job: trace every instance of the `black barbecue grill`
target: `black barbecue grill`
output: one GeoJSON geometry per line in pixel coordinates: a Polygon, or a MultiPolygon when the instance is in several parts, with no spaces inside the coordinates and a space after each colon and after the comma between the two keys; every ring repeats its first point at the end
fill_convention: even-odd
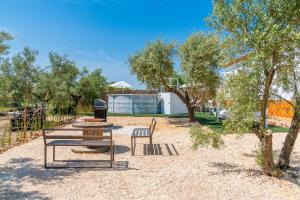
{"type": "Polygon", "coordinates": [[[95,98],[93,107],[94,109],[94,118],[97,119],[103,119],[106,123],[107,117],[107,107],[106,102],[100,99],[96,99],[95,98]]]}

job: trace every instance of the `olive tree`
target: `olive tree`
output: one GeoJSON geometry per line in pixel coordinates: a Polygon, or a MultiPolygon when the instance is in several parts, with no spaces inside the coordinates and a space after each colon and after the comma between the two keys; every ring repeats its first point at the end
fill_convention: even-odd
{"type": "Polygon", "coordinates": [[[174,68],[174,58],[176,55],[176,47],[174,43],[167,44],[160,40],[159,39],[153,42],[148,43],[144,49],[129,57],[129,62],[132,73],[136,75],[138,80],[146,84],[148,88],[153,88],[157,89],[162,87],[167,91],[176,94],[185,104],[189,113],[189,121],[195,121],[194,110],[195,106],[201,101],[202,101],[201,90],[208,90],[214,93],[214,92],[218,78],[215,68],[218,56],[218,52],[217,47],[218,41],[216,37],[212,35],[207,36],[201,33],[190,36],[188,40],[179,47],[178,53],[181,63],[181,73],[176,72],[174,68]],[[182,79],[178,77],[183,77],[184,82],[186,83],[186,87],[183,88],[179,87],[173,87],[174,84],[170,83],[172,79],[182,79]]]}
{"type": "MultiPolygon", "coordinates": [[[[272,133],[266,130],[266,113],[275,77],[280,75],[281,69],[291,68],[290,63],[286,62],[288,59],[292,50],[290,47],[296,42],[296,36],[299,30],[299,9],[297,9],[297,0],[291,0],[288,4],[283,0],[263,0],[259,1],[253,0],[249,0],[245,1],[239,0],[226,1],[222,0],[214,0],[213,15],[208,19],[212,26],[222,33],[225,37],[223,44],[226,53],[229,59],[232,59],[232,56],[238,56],[247,54],[247,66],[251,73],[250,81],[258,80],[256,94],[258,96],[256,104],[260,112],[260,116],[258,121],[258,125],[255,130],[255,133],[259,139],[262,150],[263,162],[263,170],[265,174],[274,176],[278,175],[274,162],[272,142],[272,133]]],[[[236,92],[245,92],[240,90],[238,83],[235,88],[236,92]]],[[[244,120],[236,121],[237,126],[240,127],[244,120]]],[[[234,112],[240,116],[243,109],[240,109],[240,112],[234,112]]],[[[247,84],[244,80],[239,84],[247,84]]],[[[231,127],[236,126],[232,122],[231,127]]],[[[246,105],[241,107],[247,107],[246,105]]]]}
{"type": "Polygon", "coordinates": [[[35,65],[36,55],[37,57],[37,51],[32,50],[26,47],[22,52],[14,56],[10,59],[12,60],[6,59],[2,66],[1,70],[3,75],[5,75],[7,82],[6,86],[5,84],[6,91],[4,94],[12,98],[24,107],[29,107],[32,102],[33,104],[34,98],[33,92],[36,83],[39,70],[39,67],[35,65]]]}
{"type": "Polygon", "coordinates": [[[181,69],[183,73],[185,85],[185,89],[189,95],[193,97],[193,102],[190,108],[194,113],[194,107],[197,105],[201,105],[205,103],[208,99],[211,99],[215,96],[219,81],[220,78],[218,72],[218,64],[220,57],[220,53],[219,40],[217,36],[212,34],[205,35],[204,33],[197,33],[190,36],[179,48],[178,52],[179,58],[181,62],[181,69]]]}
{"type": "Polygon", "coordinates": [[[12,40],[13,39],[11,35],[8,33],[1,31],[0,32],[0,90],[1,106],[3,103],[4,107],[7,103],[7,98],[9,97],[10,89],[10,83],[11,81],[9,77],[11,72],[9,59],[5,58],[5,60],[2,56],[6,54],[7,54],[9,47],[6,43],[8,40],[12,40]]]}

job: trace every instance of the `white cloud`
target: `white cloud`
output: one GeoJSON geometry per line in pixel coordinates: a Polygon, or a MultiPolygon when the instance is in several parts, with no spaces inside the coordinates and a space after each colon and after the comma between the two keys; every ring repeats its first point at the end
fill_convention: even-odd
{"type": "Polygon", "coordinates": [[[93,51],[87,50],[77,50],[79,51],[75,51],[75,54],[82,57],[84,59],[82,60],[87,60],[99,62],[116,66],[117,65],[121,65],[125,63],[121,62],[120,62],[115,59],[104,51],[102,50],[93,51]]]}

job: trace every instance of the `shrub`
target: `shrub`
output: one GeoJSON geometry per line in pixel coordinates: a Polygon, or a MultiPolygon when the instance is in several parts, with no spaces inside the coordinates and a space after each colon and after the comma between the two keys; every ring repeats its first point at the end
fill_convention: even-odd
{"type": "Polygon", "coordinates": [[[190,133],[193,143],[193,149],[197,149],[200,147],[207,146],[211,145],[214,148],[221,148],[224,144],[224,142],[221,137],[221,133],[218,131],[214,131],[206,127],[202,126],[194,126],[190,129],[190,133]]]}

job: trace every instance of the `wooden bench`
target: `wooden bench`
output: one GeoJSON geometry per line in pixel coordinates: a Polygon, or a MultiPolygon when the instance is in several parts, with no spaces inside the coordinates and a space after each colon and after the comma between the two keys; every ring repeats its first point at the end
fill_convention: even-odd
{"type": "Polygon", "coordinates": [[[136,138],[149,138],[151,154],[153,153],[152,138],[153,134],[156,124],[156,120],[153,118],[149,127],[150,128],[134,128],[131,137],[131,152],[133,156],[135,154],[136,144],[136,138]]]}
{"type": "Polygon", "coordinates": [[[112,129],[104,128],[98,129],[100,128],[94,128],[90,130],[92,131],[104,133],[109,133],[109,135],[91,135],[87,136],[75,134],[77,135],[72,134],[72,133],[80,131],[81,131],[82,133],[83,129],[67,129],[57,128],[53,128],[51,129],[44,129],[42,130],[43,134],[44,146],[44,166],[45,168],[49,168],[47,165],[47,147],[52,145],[53,149],[53,163],[55,160],[55,147],[58,146],[91,146],[96,148],[99,147],[109,147],[110,149],[110,167],[112,167],[114,159],[114,143],[112,139],[112,129]],[[51,132],[56,132],[54,131],[58,131],[65,132],[62,134],[54,134],[51,132]]]}

